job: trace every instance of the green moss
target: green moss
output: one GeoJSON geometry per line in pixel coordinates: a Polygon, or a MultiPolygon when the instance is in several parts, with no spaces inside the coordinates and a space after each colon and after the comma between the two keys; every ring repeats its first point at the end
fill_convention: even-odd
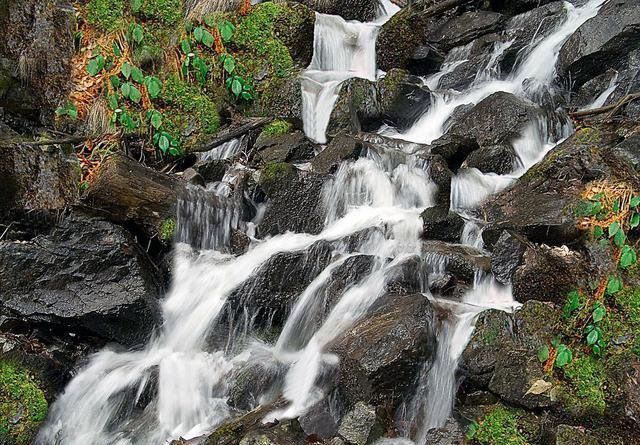
{"type": "Polygon", "coordinates": [[[261,173],[260,180],[261,183],[271,182],[277,179],[285,177],[292,173],[293,173],[293,168],[290,164],[283,162],[272,162],[265,166],[261,173]]]}
{"type": "Polygon", "coordinates": [[[576,414],[582,415],[597,414],[603,414],[606,407],[604,387],[606,374],[603,363],[599,360],[591,356],[583,356],[573,360],[571,363],[564,368],[564,375],[568,382],[570,390],[566,392],[566,404],[568,408],[576,414]]]}
{"type": "Polygon", "coordinates": [[[158,230],[158,235],[161,240],[166,241],[171,239],[174,235],[177,226],[175,218],[166,218],[161,224],[158,230]]]}
{"type": "Polygon", "coordinates": [[[0,364],[0,443],[6,443],[10,445],[25,445],[30,443],[40,424],[46,418],[48,406],[43,392],[28,371],[13,363],[2,360],[0,364]]]}
{"type": "Polygon", "coordinates": [[[140,8],[139,12],[143,17],[154,20],[160,21],[168,25],[173,25],[177,23],[182,19],[184,12],[183,0],[144,0],[140,8]]]}
{"type": "Polygon", "coordinates": [[[516,412],[499,405],[494,408],[479,422],[476,430],[472,436],[474,442],[483,445],[528,445],[529,443],[519,430],[519,417],[516,412]]]}
{"type": "Polygon", "coordinates": [[[176,137],[181,137],[189,127],[195,126],[195,140],[199,140],[199,136],[213,134],[220,128],[220,118],[216,103],[201,90],[198,86],[185,82],[176,75],[171,75],[166,79],[161,97],[169,109],[165,109],[163,115],[165,128],[176,137]]]}
{"type": "Polygon", "coordinates": [[[122,29],[124,26],[124,0],[91,0],[87,6],[87,18],[88,22],[102,29],[102,30],[110,32],[122,29]]]}
{"type": "Polygon", "coordinates": [[[243,50],[235,57],[239,63],[238,69],[241,74],[256,77],[263,68],[267,68],[268,73],[274,75],[282,77],[289,75],[293,67],[293,61],[288,49],[281,40],[276,37],[274,30],[275,22],[288,14],[289,10],[286,5],[268,2],[257,5],[253,8],[251,13],[240,22],[233,38],[234,42],[243,50]]]}
{"type": "Polygon", "coordinates": [[[270,136],[277,135],[283,135],[288,133],[291,129],[291,124],[286,121],[278,119],[273,121],[264,127],[261,134],[270,136]]]}
{"type": "Polygon", "coordinates": [[[574,136],[574,142],[580,144],[598,144],[602,141],[601,132],[593,128],[583,128],[578,130],[574,136]]]}

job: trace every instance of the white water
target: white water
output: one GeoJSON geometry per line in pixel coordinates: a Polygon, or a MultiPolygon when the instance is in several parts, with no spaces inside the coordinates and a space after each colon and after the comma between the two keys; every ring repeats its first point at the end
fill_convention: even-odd
{"type": "MultiPolygon", "coordinates": [[[[37,438],[36,445],[156,445],[180,437],[191,438],[210,431],[231,415],[225,401],[233,372],[259,352],[251,347],[235,355],[207,341],[216,329],[226,329],[220,321],[228,296],[277,253],[305,250],[318,240],[337,241],[372,228],[355,243],[336,243],[335,259],[300,295],[275,344],[263,346],[258,357],[285,367],[286,374],[280,384],[288,405],[280,411],[270,413],[269,418],[296,417],[325,395],[319,376],[326,367],[336,366],[337,358],[327,352],[329,344],[358,321],[384,292],[385,284],[400,263],[421,254],[421,211],[434,203],[435,187],[415,156],[383,149],[369,152],[357,161],[343,164],[323,195],[327,218],[321,234],[288,233],[264,240],[254,240],[247,253],[236,257],[223,252],[231,229],[244,229],[230,186],[217,184],[208,191],[217,197],[208,206],[196,197],[184,200],[178,221],[183,242],[196,242],[197,251],[187,244],[177,244],[172,287],[162,304],[163,324],[144,348],[130,351],[106,349],[94,355],[53,405],[46,424],[37,438]],[[352,255],[362,251],[377,258],[369,275],[345,290],[325,316],[323,308],[327,297],[323,291],[332,272],[352,255]],[[201,221],[207,228],[200,233],[192,233],[201,221]],[[356,243],[348,252],[344,246],[356,243]]],[[[442,425],[451,412],[456,388],[455,367],[471,333],[476,314],[484,307],[512,307],[511,289],[499,286],[489,277],[479,277],[473,290],[458,304],[435,299],[435,304],[448,308],[450,317],[441,321],[434,366],[420,376],[419,386],[409,405],[407,419],[416,433],[410,437],[421,445],[429,428],[442,425]]],[[[476,103],[498,90],[526,96],[523,81],[533,77],[540,85],[549,85],[553,79],[553,69],[560,46],[578,26],[596,13],[602,0],[592,0],[579,10],[569,6],[568,21],[534,47],[513,74],[505,80],[490,78],[479,80],[467,91],[457,95],[442,94],[423,117],[401,137],[416,142],[430,142],[445,132],[445,123],[458,105],[476,103]]],[[[318,73],[336,72],[373,78],[376,64],[369,59],[377,25],[342,23],[338,18],[318,17],[314,60],[309,80],[318,73]]],[[[451,191],[453,208],[473,207],[488,194],[500,190],[542,156],[553,143],[546,136],[546,122],[533,122],[514,146],[521,162],[509,177],[483,175],[470,170],[468,182],[457,176],[451,191]]],[[[332,88],[328,77],[317,82],[318,90],[305,100],[305,132],[320,142],[325,137],[322,125],[332,106],[331,95],[322,93],[323,88],[332,88]]],[[[437,258],[423,257],[424,262],[432,265],[432,275],[445,266],[437,258]]],[[[464,240],[478,244],[478,231],[469,225],[464,240]]]]}
{"type": "Polygon", "coordinates": [[[614,92],[617,87],[617,83],[619,75],[616,71],[612,78],[608,87],[597,97],[595,99],[592,103],[580,109],[580,111],[591,110],[602,107],[606,102],[610,95],[614,92]]]}

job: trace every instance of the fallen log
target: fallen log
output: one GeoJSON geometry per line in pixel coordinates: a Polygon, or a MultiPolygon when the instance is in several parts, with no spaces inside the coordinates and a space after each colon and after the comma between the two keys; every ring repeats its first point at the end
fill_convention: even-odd
{"type": "Polygon", "coordinates": [[[146,167],[123,155],[119,154],[108,158],[98,169],[82,199],[84,205],[99,212],[115,222],[122,223],[133,223],[151,238],[157,234],[163,222],[170,218],[175,218],[177,201],[178,197],[186,187],[185,183],[176,177],[161,173],[146,167]]]}
{"type": "Polygon", "coordinates": [[[579,118],[584,117],[611,112],[610,117],[611,117],[623,106],[633,101],[633,100],[640,99],[640,93],[634,93],[624,96],[620,101],[615,104],[610,105],[593,109],[574,112],[569,114],[570,117],[575,118],[579,118]]]}

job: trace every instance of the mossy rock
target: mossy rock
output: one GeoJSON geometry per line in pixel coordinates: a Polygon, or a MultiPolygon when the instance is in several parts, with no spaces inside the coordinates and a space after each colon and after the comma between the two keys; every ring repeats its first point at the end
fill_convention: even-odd
{"type": "Polygon", "coordinates": [[[179,22],[182,18],[184,14],[184,7],[183,0],[142,0],[139,8],[136,13],[145,19],[159,21],[166,25],[173,25],[179,22]]]}
{"type": "Polygon", "coordinates": [[[262,170],[260,174],[259,184],[268,194],[273,190],[279,187],[279,185],[287,181],[291,178],[296,176],[296,171],[291,164],[284,162],[273,162],[266,165],[262,170]]]}
{"type": "Polygon", "coordinates": [[[573,415],[577,417],[585,417],[603,415],[606,408],[605,391],[606,373],[604,365],[600,360],[590,356],[582,356],[575,359],[562,370],[564,377],[569,386],[561,393],[562,405],[573,415]]]}
{"type": "Polygon", "coordinates": [[[492,407],[479,419],[471,427],[467,436],[470,440],[470,444],[489,445],[530,445],[540,432],[540,426],[534,415],[521,410],[510,408],[499,404],[492,407]]]}
{"type": "Polygon", "coordinates": [[[41,423],[47,415],[48,405],[43,391],[37,381],[28,370],[13,362],[0,357],[0,443],[11,445],[26,445],[31,443],[41,423]]]}
{"type": "Polygon", "coordinates": [[[265,126],[262,130],[261,135],[268,136],[277,136],[284,135],[289,133],[292,127],[290,123],[284,120],[276,119],[265,126]]]}
{"type": "Polygon", "coordinates": [[[125,21],[124,17],[125,13],[125,0],[92,0],[88,3],[86,12],[87,16],[87,21],[91,24],[106,32],[113,32],[123,29],[125,25],[125,21]]]}

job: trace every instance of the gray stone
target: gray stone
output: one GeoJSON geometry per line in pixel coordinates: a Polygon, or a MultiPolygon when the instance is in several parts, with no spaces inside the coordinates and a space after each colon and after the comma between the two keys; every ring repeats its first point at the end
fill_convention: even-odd
{"type": "Polygon", "coordinates": [[[383,425],[377,412],[376,408],[363,402],[359,402],[355,404],[354,408],[345,415],[340,424],[338,433],[350,443],[357,445],[367,445],[372,443],[377,439],[382,436],[384,429],[383,425]]]}

